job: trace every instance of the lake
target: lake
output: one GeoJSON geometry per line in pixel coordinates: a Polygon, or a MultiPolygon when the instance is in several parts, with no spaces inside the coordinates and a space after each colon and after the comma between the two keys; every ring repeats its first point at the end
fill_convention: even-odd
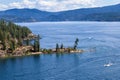
{"type": "Polygon", "coordinates": [[[0,80],[120,80],[120,30],[120,22],[37,22],[33,23],[16,23],[23,26],[27,26],[36,34],[40,34],[42,39],[40,40],[41,44],[41,48],[55,48],[57,42],[59,45],[63,43],[65,47],[72,47],[76,38],[79,38],[79,43],[78,48],[81,49],[85,50],[85,52],[81,54],[74,54],[76,53],[70,54],[44,54],[36,56],[32,56],[22,57],[7,59],[0,59],[0,80]],[[110,62],[113,65],[109,65],[110,62]],[[104,66],[107,65],[109,66],[104,66]]]}

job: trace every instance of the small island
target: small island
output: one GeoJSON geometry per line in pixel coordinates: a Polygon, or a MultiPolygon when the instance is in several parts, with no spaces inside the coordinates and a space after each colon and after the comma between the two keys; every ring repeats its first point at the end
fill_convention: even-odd
{"type": "Polygon", "coordinates": [[[9,22],[2,19],[0,21],[0,58],[12,57],[19,56],[31,55],[40,54],[48,54],[57,53],[55,54],[62,53],[81,53],[84,51],[82,50],[77,49],[77,45],[78,45],[79,40],[77,37],[74,43],[74,45],[71,49],[71,47],[65,48],[63,44],[59,45],[60,44],[56,44],[56,48],[52,49],[44,49],[40,48],[40,39],[41,39],[40,35],[37,35],[33,34],[31,30],[25,26],[21,26],[17,25],[12,22],[9,21],[9,22]]]}

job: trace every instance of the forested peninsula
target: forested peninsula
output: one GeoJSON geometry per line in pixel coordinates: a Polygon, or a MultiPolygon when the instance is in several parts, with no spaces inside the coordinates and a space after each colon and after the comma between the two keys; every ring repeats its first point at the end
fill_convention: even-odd
{"type": "Polygon", "coordinates": [[[1,19],[0,22],[0,57],[11,57],[18,56],[31,55],[45,53],[43,54],[48,53],[71,53],[78,52],[80,53],[84,51],[82,50],[78,50],[77,47],[79,40],[77,37],[74,43],[74,46],[72,48],[68,47],[70,48],[65,48],[63,44],[62,45],[56,44],[56,48],[52,49],[44,49],[40,48],[40,35],[37,35],[33,34],[31,30],[25,26],[21,26],[17,25],[12,22],[6,22],[5,20],[1,19]]]}

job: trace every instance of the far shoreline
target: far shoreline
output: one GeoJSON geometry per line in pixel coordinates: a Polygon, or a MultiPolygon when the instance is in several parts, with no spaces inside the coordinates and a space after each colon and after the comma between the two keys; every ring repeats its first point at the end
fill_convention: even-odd
{"type": "Polygon", "coordinates": [[[100,23],[104,22],[107,23],[112,22],[113,23],[117,23],[115,22],[120,23],[120,21],[37,21],[35,22],[15,22],[15,24],[28,23],[72,23],[70,22],[79,23],[77,22],[83,23],[87,23],[85,22],[90,23],[95,22],[100,23]]]}

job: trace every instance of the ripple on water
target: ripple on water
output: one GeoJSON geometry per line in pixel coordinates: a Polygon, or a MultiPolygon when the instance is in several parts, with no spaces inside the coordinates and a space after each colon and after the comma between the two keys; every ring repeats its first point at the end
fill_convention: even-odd
{"type": "Polygon", "coordinates": [[[28,26],[34,33],[39,34],[42,36],[41,43],[41,47],[44,48],[54,48],[56,43],[62,44],[60,43],[62,43],[66,46],[73,46],[76,38],[79,38],[79,43],[78,47],[87,50],[87,51],[82,54],[58,54],[34,56],[25,57],[21,58],[10,59],[0,60],[0,80],[51,80],[119,80],[120,78],[120,74],[119,76],[120,70],[120,66],[119,68],[120,62],[120,26],[119,28],[120,23],[118,22],[67,22],[51,22],[53,23],[47,22],[41,23],[37,22],[39,23],[20,23],[20,25],[28,26]],[[104,67],[104,64],[110,63],[109,62],[113,63],[113,65],[108,67],[104,67]]]}

